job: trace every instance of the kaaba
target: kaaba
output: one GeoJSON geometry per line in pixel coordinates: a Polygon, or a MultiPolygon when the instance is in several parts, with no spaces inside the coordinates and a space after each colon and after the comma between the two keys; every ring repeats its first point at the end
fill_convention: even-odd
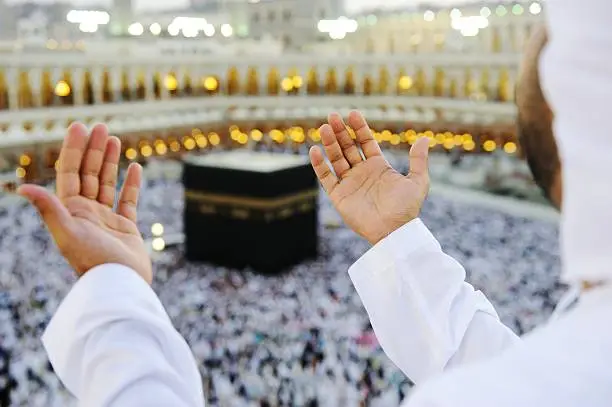
{"type": "Polygon", "coordinates": [[[183,182],[185,189],[184,225],[186,257],[189,261],[206,262],[228,267],[242,269],[247,267],[264,274],[276,274],[305,260],[317,257],[318,241],[318,181],[306,157],[241,150],[225,152],[201,156],[186,156],[183,161],[183,182]]]}

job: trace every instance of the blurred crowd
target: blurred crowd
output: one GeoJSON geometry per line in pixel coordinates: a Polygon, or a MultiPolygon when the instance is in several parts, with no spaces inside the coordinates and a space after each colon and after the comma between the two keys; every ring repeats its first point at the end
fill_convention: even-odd
{"type": "MultiPolygon", "coordinates": [[[[409,391],[411,384],[382,353],[372,332],[365,312],[347,274],[349,266],[368,249],[368,244],[345,228],[327,199],[322,196],[320,203],[320,256],[318,260],[297,266],[279,277],[262,277],[250,271],[239,271],[185,262],[180,245],[154,254],[155,274],[154,286],[177,328],[190,344],[200,364],[209,406],[357,406],[364,402],[370,406],[395,406],[409,391]]],[[[24,203],[16,203],[0,209],[0,406],[69,407],[72,403],[53,373],[40,342],[40,336],[54,311],[76,279],[54,247],[35,212],[24,203]]],[[[547,319],[565,289],[557,283],[559,270],[556,225],[509,216],[501,213],[430,197],[421,216],[447,251],[467,268],[469,281],[486,293],[496,307],[503,322],[519,333],[527,332],[547,319]]],[[[176,179],[146,180],[141,201],[139,227],[148,238],[152,223],[163,223],[166,235],[182,231],[182,187],[176,179]]]]}

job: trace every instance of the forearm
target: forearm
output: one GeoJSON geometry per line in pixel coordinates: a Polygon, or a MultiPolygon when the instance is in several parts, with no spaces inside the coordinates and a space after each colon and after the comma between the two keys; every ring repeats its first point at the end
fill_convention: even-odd
{"type": "Polygon", "coordinates": [[[122,266],[104,265],[90,271],[79,281],[61,305],[44,335],[43,342],[56,372],[64,384],[76,397],[81,405],[89,407],[142,406],[204,406],[204,400],[200,375],[189,347],[181,336],[173,327],[161,303],[146,282],[133,271],[122,266]]]}
{"type": "Polygon", "coordinates": [[[518,337],[501,323],[493,307],[482,293],[475,291],[472,286],[465,282],[465,271],[460,264],[442,251],[439,244],[418,218],[406,225],[375,246],[351,268],[350,275],[370,318],[376,334],[384,350],[391,359],[411,380],[418,382],[440,373],[449,367],[472,362],[495,355],[517,341],[518,337]]]}

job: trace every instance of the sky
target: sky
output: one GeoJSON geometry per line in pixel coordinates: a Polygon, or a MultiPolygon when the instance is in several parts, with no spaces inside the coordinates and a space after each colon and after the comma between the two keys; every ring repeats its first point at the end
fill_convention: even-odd
{"type": "MultiPolygon", "coordinates": [[[[418,4],[419,0],[345,0],[348,12],[353,12],[382,6],[389,7],[393,7],[405,5],[411,5],[418,4]]],[[[137,9],[142,9],[146,7],[149,10],[153,8],[159,9],[170,8],[179,8],[187,5],[190,0],[134,0],[137,9]]],[[[110,4],[110,0],[73,0],[72,2],[78,6],[86,6],[91,3],[98,4],[106,2],[110,4]]],[[[428,0],[427,4],[434,4],[447,5],[462,2],[457,0],[428,0]]],[[[34,0],[40,3],[51,3],[55,0],[34,0]]],[[[17,3],[27,1],[25,0],[8,0],[7,3],[17,3]]]]}

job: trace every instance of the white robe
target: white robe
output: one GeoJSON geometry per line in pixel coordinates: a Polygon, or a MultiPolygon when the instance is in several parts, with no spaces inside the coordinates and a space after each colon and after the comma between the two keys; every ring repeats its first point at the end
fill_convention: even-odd
{"type": "Polygon", "coordinates": [[[79,406],[88,407],[204,407],[204,399],[201,378],[192,353],[187,344],[173,326],[161,303],[149,285],[132,270],[122,266],[109,264],[92,269],[76,283],[53,317],[43,337],[43,343],[56,373],[70,392],[78,399],[79,406]]]}
{"type": "Polygon", "coordinates": [[[612,344],[612,331],[603,322],[612,310],[612,286],[594,290],[581,297],[579,304],[566,313],[557,317],[545,328],[519,339],[513,332],[501,323],[489,301],[464,280],[465,272],[461,265],[442,251],[440,245],[418,218],[405,225],[375,246],[352,266],[349,273],[367,311],[376,334],[385,352],[398,367],[417,384],[416,391],[406,404],[411,407],[492,406],[583,406],[596,407],[610,405],[612,390],[602,383],[612,380],[612,372],[608,367],[612,360],[608,344],[612,344]],[[588,394],[583,394],[581,389],[588,389],[588,394]]]}

